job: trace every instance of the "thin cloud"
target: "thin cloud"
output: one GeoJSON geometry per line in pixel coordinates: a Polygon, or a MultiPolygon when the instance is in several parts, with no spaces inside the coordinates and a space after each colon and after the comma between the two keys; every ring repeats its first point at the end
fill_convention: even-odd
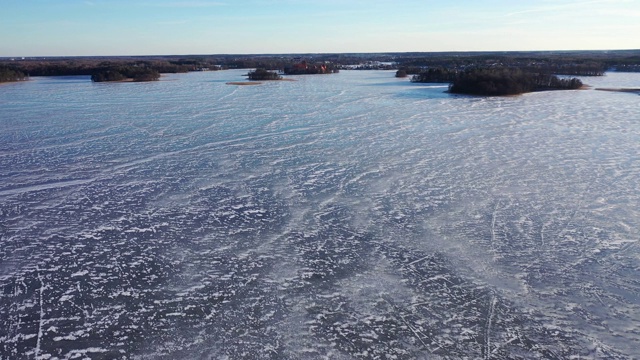
{"type": "Polygon", "coordinates": [[[159,7],[183,8],[199,8],[214,7],[225,6],[226,4],[221,2],[213,1],[175,1],[171,2],[163,2],[152,4],[159,7]]]}
{"type": "Polygon", "coordinates": [[[156,22],[157,25],[168,26],[183,25],[191,22],[188,20],[170,20],[168,21],[164,21],[156,22]]]}
{"type": "Polygon", "coordinates": [[[595,4],[614,3],[628,3],[628,0],[594,0],[590,1],[585,1],[575,2],[557,5],[543,6],[536,8],[513,12],[506,14],[505,17],[509,17],[526,14],[535,13],[552,12],[554,11],[565,10],[573,8],[580,8],[586,6],[595,4]]]}

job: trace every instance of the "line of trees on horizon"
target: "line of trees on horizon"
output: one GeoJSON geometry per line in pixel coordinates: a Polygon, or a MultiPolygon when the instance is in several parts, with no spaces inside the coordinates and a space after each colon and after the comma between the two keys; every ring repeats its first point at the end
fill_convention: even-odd
{"type": "Polygon", "coordinates": [[[5,66],[9,67],[15,71],[19,71],[30,76],[67,76],[86,75],[90,76],[107,68],[130,67],[153,69],[159,73],[185,73],[189,71],[194,71],[199,69],[200,64],[184,64],[177,62],[162,60],[144,60],[96,59],[86,59],[80,58],[78,59],[44,60],[24,61],[5,61],[5,66]]]}
{"type": "MultiPolygon", "coordinates": [[[[451,55],[440,57],[401,59],[399,68],[409,74],[414,75],[430,68],[442,68],[463,71],[472,68],[520,68],[542,73],[548,73],[558,75],[589,76],[602,76],[609,69],[613,67],[624,59],[606,59],[586,57],[582,55],[568,56],[551,56],[547,57],[515,55],[495,55],[485,54],[474,56],[455,56],[451,55]]],[[[640,58],[630,63],[640,64],[640,58]]]]}
{"type": "Polygon", "coordinates": [[[0,66],[28,76],[92,75],[108,66],[133,66],[151,68],[161,73],[179,73],[191,71],[214,70],[231,68],[262,69],[295,74],[331,73],[343,68],[361,68],[356,65],[375,63],[383,63],[385,69],[401,70],[408,75],[417,75],[427,69],[438,68],[460,71],[465,71],[472,68],[500,68],[505,67],[526,69],[530,71],[560,75],[581,76],[598,76],[609,70],[624,72],[640,71],[640,50],[623,51],[503,52],[391,53],[293,54],[269,55],[196,55],[117,57],[85,57],[0,59],[0,66]],[[301,58],[308,62],[306,69],[300,68],[301,58]]]}

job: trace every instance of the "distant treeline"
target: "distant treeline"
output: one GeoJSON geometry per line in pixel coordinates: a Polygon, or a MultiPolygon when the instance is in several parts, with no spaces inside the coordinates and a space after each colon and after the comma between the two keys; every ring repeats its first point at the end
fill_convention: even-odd
{"type": "MultiPolygon", "coordinates": [[[[569,56],[529,57],[517,55],[479,55],[477,56],[446,56],[440,57],[403,59],[400,63],[399,69],[404,71],[408,74],[419,74],[426,69],[435,68],[462,71],[472,68],[517,68],[534,72],[561,75],[586,76],[602,76],[609,69],[620,63],[626,63],[624,59],[606,59],[585,57],[577,55],[573,57],[569,56]]],[[[631,63],[640,64],[640,60],[631,63]]]]}
{"type": "Polygon", "coordinates": [[[448,69],[454,71],[464,71],[474,68],[518,68],[536,72],[560,75],[585,76],[601,75],[607,70],[614,69],[618,71],[640,71],[640,50],[621,50],[617,51],[510,52],[390,53],[299,54],[261,55],[204,55],[170,56],[108,57],[28,58],[0,60],[0,65],[30,76],[92,75],[108,66],[133,66],[149,68],[161,73],[178,73],[190,71],[214,70],[230,68],[261,69],[303,74],[331,72],[341,69],[386,69],[401,70],[410,75],[417,75],[426,69],[437,68],[448,69]],[[309,65],[307,69],[302,69],[295,66],[306,60],[309,65]],[[325,66],[326,70],[321,70],[321,65],[325,66]]]}
{"type": "Polygon", "coordinates": [[[520,67],[521,69],[532,72],[561,75],[584,76],[603,76],[607,70],[607,66],[601,62],[588,62],[580,64],[572,63],[567,64],[559,63],[536,64],[520,67]]]}
{"type": "Polygon", "coordinates": [[[25,61],[17,61],[7,62],[9,67],[15,71],[21,72],[30,76],[51,76],[94,75],[99,73],[105,74],[108,68],[114,72],[126,73],[131,75],[140,73],[134,69],[148,69],[160,73],[183,73],[205,69],[210,70],[218,69],[218,67],[205,63],[201,63],[197,61],[181,60],[170,61],[160,60],[122,60],[118,59],[108,60],[66,59],[64,60],[47,60],[25,61]]]}
{"type": "Polygon", "coordinates": [[[249,55],[241,57],[236,57],[228,59],[220,59],[221,63],[225,65],[228,68],[236,68],[240,69],[247,68],[262,68],[268,70],[272,70],[284,72],[286,73],[286,69],[294,67],[296,64],[300,64],[303,62],[307,62],[310,64],[323,64],[332,69],[341,64],[338,60],[339,56],[318,56],[314,57],[288,56],[257,56],[253,57],[249,55]]]}
{"type": "Polygon", "coordinates": [[[478,66],[456,67],[432,67],[425,69],[415,68],[417,67],[402,68],[398,71],[407,74],[413,74],[412,82],[423,82],[444,83],[453,81],[459,73],[472,69],[480,68],[493,69],[501,69],[508,68],[519,69],[531,73],[555,75],[586,76],[603,76],[606,70],[603,64],[599,63],[583,64],[563,65],[559,64],[549,65],[537,65],[533,64],[517,66],[497,66],[493,64],[489,66],[485,65],[478,66]]]}
{"type": "Polygon", "coordinates": [[[0,82],[5,82],[22,81],[27,79],[27,77],[23,72],[6,67],[0,66],[0,82]]]}
{"type": "Polygon", "coordinates": [[[620,64],[622,65],[617,65],[614,69],[619,72],[640,72],[640,64],[620,64]]]}
{"type": "Polygon", "coordinates": [[[451,83],[449,87],[449,92],[453,93],[491,96],[512,95],[520,94],[529,92],[551,90],[563,90],[578,89],[583,86],[582,82],[577,78],[563,79],[551,74],[530,72],[519,69],[507,68],[502,68],[498,69],[475,69],[462,72],[456,75],[455,79],[451,83]]]}

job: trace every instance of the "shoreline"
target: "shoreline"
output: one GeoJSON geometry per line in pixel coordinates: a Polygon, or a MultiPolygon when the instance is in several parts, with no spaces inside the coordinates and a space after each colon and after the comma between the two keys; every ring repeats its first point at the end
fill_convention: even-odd
{"type": "MultiPolygon", "coordinates": [[[[476,96],[479,97],[514,97],[521,96],[527,94],[540,93],[544,92],[563,91],[590,90],[592,87],[588,85],[584,85],[579,88],[575,89],[544,89],[524,92],[513,94],[494,95],[480,94],[463,93],[451,92],[447,90],[443,92],[452,95],[476,96]]],[[[633,92],[638,91],[640,95],[640,89],[632,89],[636,91],[630,91],[633,92]]],[[[608,90],[611,91],[618,91],[616,90],[608,90]]],[[[594,89],[597,90],[603,90],[601,89],[594,89]]]]}
{"type": "Polygon", "coordinates": [[[264,83],[262,82],[249,81],[245,81],[243,82],[228,82],[224,83],[227,85],[231,85],[248,86],[257,85],[261,85],[264,83]]]}
{"type": "Polygon", "coordinates": [[[29,79],[25,80],[20,80],[10,81],[0,82],[0,86],[14,84],[18,83],[22,83],[30,81],[29,79]]]}
{"type": "Polygon", "coordinates": [[[596,88],[595,90],[601,91],[616,92],[627,93],[631,93],[640,95],[640,88],[596,88]]]}

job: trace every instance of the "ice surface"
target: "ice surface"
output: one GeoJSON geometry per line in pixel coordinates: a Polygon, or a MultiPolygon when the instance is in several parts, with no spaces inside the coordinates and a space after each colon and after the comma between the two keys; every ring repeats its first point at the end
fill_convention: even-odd
{"type": "MultiPolygon", "coordinates": [[[[534,93],[516,97],[486,98],[447,95],[445,87],[414,84],[394,78],[393,72],[349,71],[251,87],[227,86],[225,82],[241,79],[245,70],[170,75],[154,83],[98,84],[45,77],[0,89],[0,358],[69,359],[73,358],[384,359],[444,358],[459,359],[565,358],[624,359],[640,357],[640,249],[638,245],[640,224],[640,109],[637,95],[588,90],[534,93]]],[[[622,87],[640,83],[640,75],[611,73],[602,78],[584,78],[600,87],[622,87]]]]}

